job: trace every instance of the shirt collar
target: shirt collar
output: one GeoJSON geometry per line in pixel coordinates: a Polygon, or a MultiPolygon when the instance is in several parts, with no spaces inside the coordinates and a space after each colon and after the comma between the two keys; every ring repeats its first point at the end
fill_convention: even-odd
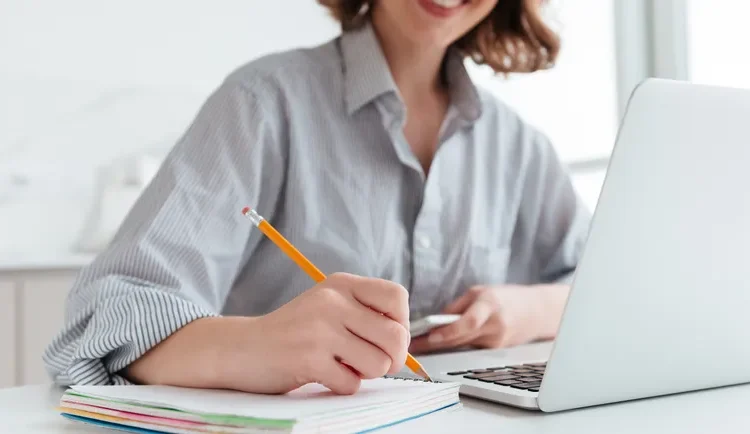
{"type": "Polygon", "coordinates": [[[368,22],[359,29],[345,31],[341,38],[341,48],[343,59],[345,94],[345,101],[350,115],[366,104],[383,94],[390,92],[398,93],[397,88],[391,74],[386,60],[371,24],[368,22]]]}
{"type": "MultiPolygon", "coordinates": [[[[345,101],[347,110],[350,115],[382,95],[391,92],[398,95],[398,91],[374,30],[368,21],[360,29],[344,31],[341,38],[341,50],[343,59],[345,101]]],[[[446,57],[445,72],[452,104],[457,108],[459,115],[467,121],[472,122],[476,121],[481,114],[481,101],[477,90],[463,64],[463,58],[457,50],[451,48],[446,57]]]]}
{"type": "Polygon", "coordinates": [[[474,122],[481,116],[482,110],[482,103],[477,89],[467,71],[464,64],[463,57],[456,49],[450,48],[446,56],[445,71],[451,102],[457,109],[460,116],[466,121],[470,123],[474,122]]]}

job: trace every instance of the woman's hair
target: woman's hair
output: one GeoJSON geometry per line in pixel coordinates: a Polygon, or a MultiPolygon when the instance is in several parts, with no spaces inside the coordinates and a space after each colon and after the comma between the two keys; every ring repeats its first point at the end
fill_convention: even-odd
{"type": "MultiPolygon", "coordinates": [[[[540,5],[545,0],[498,0],[497,4],[487,17],[453,44],[464,54],[470,57],[478,64],[487,64],[497,73],[533,72],[538,70],[551,68],[558,54],[560,45],[559,36],[544,23],[539,11],[540,5]]],[[[320,4],[324,5],[341,24],[344,31],[361,27],[369,18],[370,6],[374,0],[317,0],[320,4]]]]}

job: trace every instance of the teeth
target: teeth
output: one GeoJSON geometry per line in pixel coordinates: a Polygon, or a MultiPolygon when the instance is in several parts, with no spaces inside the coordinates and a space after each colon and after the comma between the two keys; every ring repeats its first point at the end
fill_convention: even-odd
{"type": "Polygon", "coordinates": [[[459,6],[463,3],[463,0],[432,0],[433,3],[444,8],[453,8],[459,6]]]}

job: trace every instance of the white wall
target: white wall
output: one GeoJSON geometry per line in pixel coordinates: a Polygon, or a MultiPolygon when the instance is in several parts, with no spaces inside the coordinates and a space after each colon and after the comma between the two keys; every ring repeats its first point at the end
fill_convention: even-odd
{"type": "Polygon", "coordinates": [[[197,83],[214,84],[231,69],[260,54],[300,45],[312,45],[337,33],[339,29],[315,0],[284,0],[276,1],[242,0],[184,1],[170,0],[129,0],[125,2],[103,2],[95,0],[4,0],[0,8],[0,51],[9,70],[14,73],[48,77],[90,80],[112,84],[172,84],[193,85],[197,83]]]}
{"type": "Polygon", "coordinates": [[[97,167],[125,154],[148,151],[160,156],[175,142],[209,92],[234,68],[262,54],[291,47],[317,44],[338,34],[338,26],[314,0],[257,1],[253,0],[175,1],[130,0],[126,2],[105,2],[93,0],[2,0],[0,10],[0,256],[37,255],[41,250],[66,251],[77,237],[90,206],[97,167]]]}
{"type": "Polygon", "coordinates": [[[720,8],[713,2],[689,0],[687,10],[688,53],[690,80],[697,83],[722,86],[750,88],[750,60],[745,53],[747,40],[750,39],[750,27],[746,24],[750,11],[750,2],[735,2],[730,5],[724,4],[720,8]]]}

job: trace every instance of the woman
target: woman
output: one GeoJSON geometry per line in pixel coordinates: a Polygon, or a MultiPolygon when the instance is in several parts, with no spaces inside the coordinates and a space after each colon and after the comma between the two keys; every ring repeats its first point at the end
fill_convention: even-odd
{"type": "Polygon", "coordinates": [[[266,56],[238,69],[211,95],[126,220],[110,247],[82,272],[69,298],[68,324],[44,354],[49,370],[59,384],[149,383],[236,389],[264,393],[284,393],[308,382],[319,382],[338,393],[354,393],[361,380],[399,371],[408,349],[417,353],[462,346],[497,347],[554,337],[568,291],[565,283],[576,266],[589,218],[547,140],[491,96],[474,87],[461,60],[468,55],[500,72],[531,71],[550,66],[558,50],[557,37],[540,21],[535,0],[321,0],[343,24],[344,35],[322,46],[266,56]],[[308,277],[239,213],[245,205],[252,205],[331,278],[313,287],[308,277]],[[443,311],[462,314],[458,322],[411,342],[408,333],[409,318],[443,311]]]}

